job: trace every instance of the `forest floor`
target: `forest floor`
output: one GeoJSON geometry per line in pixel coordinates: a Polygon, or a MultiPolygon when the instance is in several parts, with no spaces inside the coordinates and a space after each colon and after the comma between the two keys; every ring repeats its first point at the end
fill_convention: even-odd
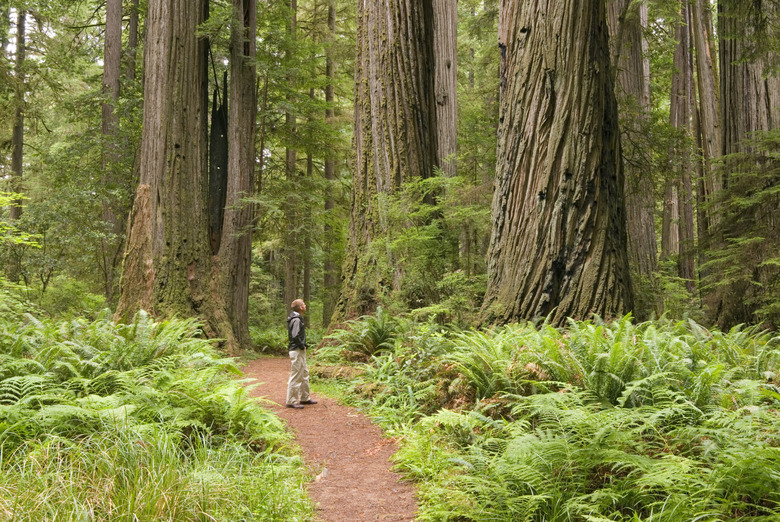
{"type": "Polygon", "coordinates": [[[251,391],[252,396],[268,398],[270,409],[285,421],[294,434],[303,454],[305,464],[314,478],[309,484],[309,493],[316,507],[316,521],[414,521],[417,506],[414,487],[409,483],[402,481],[400,475],[391,471],[390,456],[398,449],[393,441],[382,436],[381,430],[364,415],[355,409],[338,404],[336,400],[321,395],[311,394],[318,404],[306,406],[303,410],[284,407],[291,360],[284,357],[264,357],[250,362],[243,368],[244,376],[257,379],[260,384],[251,391]]]}

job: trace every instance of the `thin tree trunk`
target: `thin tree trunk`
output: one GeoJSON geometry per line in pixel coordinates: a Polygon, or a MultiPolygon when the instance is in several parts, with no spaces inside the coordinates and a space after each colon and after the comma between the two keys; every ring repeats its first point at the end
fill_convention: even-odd
{"type": "Polygon", "coordinates": [[[632,310],[633,301],[628,264],[617,105],[612,84],[604,2],[599,0],[518,2],[501,0],[499,16],[499,45],[501,52],[501,104],[496,186],[493,202],[491,242],[488,257],[488,285],[482,312],[482,322],[500,323],[548,316],[553,324],[563,324],[567,317],[583,319],[595,314],[609,319],[632,310]]]}
{"type": "Polygon", "coordinates": [[[102,238],[101,248],[104,283],[104,294],[108,303],[113,302],[116,274],[123,246],[122,236],[124,227],[123,217],[118,216],[116,209],[117,205],[109,196],[120,178],[117,171],[119,159],[118,145],[118,116],[115,112],[115,106],[118,102],[120,91],[122,28],[122,0],[106,0],[106,25],[104,43],[103,94],[105,99],[102,106],[103,166],[103,183],[102,218],[111,234],[102,238]]]}
{"type": "Polygon", "coordinates": [[[681,31],[682,64],[682,88],[679,101],[680,112],[678,116],[677,128],[684,130],[685,138],[683,144],[684,148],[680,152],[680,189],[678,194],[680,198],[680,246],[678,268],[680,278],[684,280],[689,294],[694,295],[696,288],[693,204],[692,175],[693,168],[692,145],[691,141],[692,131],[691,127],[692,123],[691,113],[695,105],[693,97],[693,64],[691,52],[690,25],[690,8],[687,2],[680,8],[683,15],[681,31]]]}
{"type": "MultiPolygon", "coordinates": [[[[326,182],[325,197],[324,251],[323,312],[323,325],[329,325],[338,295],[338,268],[335,249],[336,239],[336,231],[333,224],[335,203],[333,195],[333,186],[336,178],[335,169],[335,158],[332,150],[327,149],[324,164],[324,177],[326,182]]],[[[336,11],[332,0],[328,5],[328,17],[329,43],[326,53],[326,73],[327,83],[325,89],[325,100],[326,104],[325,115],[326,125],[334,125],[334,101],[335,63],[333,57],[333,46],[336,36],[336,11]]]]}
{"type": "MultiPolygon", "coordinates": [[[[24,137],[26,77],[25,73],[26,37],[26,13],[24,9],[17,10],[14,75],[14,117],[11,144],[11,175],[10,186],[11,192],[19,194],[23,193],[24,137]]],[[[8,274],[8,279],[15,282],[19,280],[22,270],[20,257],[12,254],[8,274]]],[[[9,211],[9,221],[12,225],[21,218],[23,212],[21,202],[12,202],[9,211]]]]}
{"type": "MultiPolygon", "coordinates": [[[[285,210],[286,232],[284,242],[285,277],[284,296],[285,306],[284,311],[285,315],[291,302],[299,297],[299,256],[302,249],[298,242],[297,232],[299,225],[300,214],[298,206],[299,200],[296,196],[300,193],[300,189],[297,185],[297,150],[291,146],[286,147],[285,168],[286,177],[290,190],[285,210]]],[[[296,38],[297,24],[297,0],[290,0],[291,18],[289,23],[288,36],[293,42],[296,38]]],[[[285,123],[288,139],[292,139],[296,132],[297,119],[289,107],[285,113],[285,123]]],[[[291,75],[289,79],[290,85],[294,85],[294,79],[291,75]]],[[[288,104],[292,105],[293,99],[288,97],[288,104]]]]}
{"type": "Polygon", "coordinates": [[[128,37],[126,67],[125,77],[129,80],[134,80],[136,76],[136,67],[138,44],[139,22],[139,0],[131,0],[129,12],[128,37]]]}
{"type": "MultiPolygon", "coordinates": [[[[16,51],[14,69],[14,118],[11,143],[12,153],[11,165],[12,171],[11,188],[12,192],[21,193],[23,176],[25,104],[26,79],[25,74],[26,44],[26,19],[27,15],[25,9],[17,10],[16,32],[16,51]]],[[[22,216],[22,204],[10,204],[9,220],[12,224],[22,216]]]]}
{"type": "Polygon", "coordinates": [[[383,235],[387,228],[387,219],[380,195],[391,194],[407,180],[431,177],[437,157],[436,112],[434,92],[433,29],[432,0],[389,0],[385,2],[359,2],[358,7],[358,49],[355,74],[355,119],[354,146],[356,162],[352,190],[353,201],[341,292],[332,323],[374,311],[381,301],[398,283],[398,273],[404,267],[393,261],[386,249],[371,248],[372,243],[383,235]]]}

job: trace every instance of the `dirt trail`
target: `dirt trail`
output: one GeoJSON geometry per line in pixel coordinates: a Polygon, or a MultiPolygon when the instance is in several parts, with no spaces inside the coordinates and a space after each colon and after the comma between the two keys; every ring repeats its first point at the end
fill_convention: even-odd
{"type": "Polygon", "coordinates": [[[309,485],[309,493],[317,508],[317,520],[339,522],[346,521],[413,521],[417,508],[414,489],[409,483],[400,481],[400,475],[391,472],[389,458],[397,449],[392,441],[382,437],[381,430],[356,410],[338,404],[335,400],[313,394],[312,398],[320,402],[300,410],[284,407],[290,362],[288,358],[263,358],[250,362],[243,370],[246,376],[258,379],[261,384],[252,390],[252,395],[269,399],[273,410],[288,423],[302,449],[307,466],[317,478],[309,485]]]}

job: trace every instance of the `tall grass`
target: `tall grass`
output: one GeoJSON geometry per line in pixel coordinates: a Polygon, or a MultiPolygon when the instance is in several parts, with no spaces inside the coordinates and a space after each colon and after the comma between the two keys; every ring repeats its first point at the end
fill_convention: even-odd
{"type": "Polygon", "coordinates": [[[234,361],[221,357],[209,341],[202,338],[196,321],[156,322],[142,312],[128,325],[114,325],[107,314],[96,321],[73,320],[66,322],[41,321],[31,316],[14,331],[6,325],[0,331],[0,518],[7,520],[304,520],[312,511],[303,491],[304,476],[301,463],[288,446],[288,437],[280,421],[249,396],[234,361]]]}

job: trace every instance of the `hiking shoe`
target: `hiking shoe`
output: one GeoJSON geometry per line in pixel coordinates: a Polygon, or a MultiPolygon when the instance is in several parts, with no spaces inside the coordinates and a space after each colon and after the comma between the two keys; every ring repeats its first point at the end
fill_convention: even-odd
{"type": "Polygon", "coordinates": [[[287,404],[286,407],[288,408],[301,409],[305,408],[302,405],[298,404],[287,404]]]}
{"type": "Polygon", "coordinates": [[[318,403],[318,401],[314,400],[303,400],[305,401],[300,401],[300,404],[313,405],[318,403]]]}

